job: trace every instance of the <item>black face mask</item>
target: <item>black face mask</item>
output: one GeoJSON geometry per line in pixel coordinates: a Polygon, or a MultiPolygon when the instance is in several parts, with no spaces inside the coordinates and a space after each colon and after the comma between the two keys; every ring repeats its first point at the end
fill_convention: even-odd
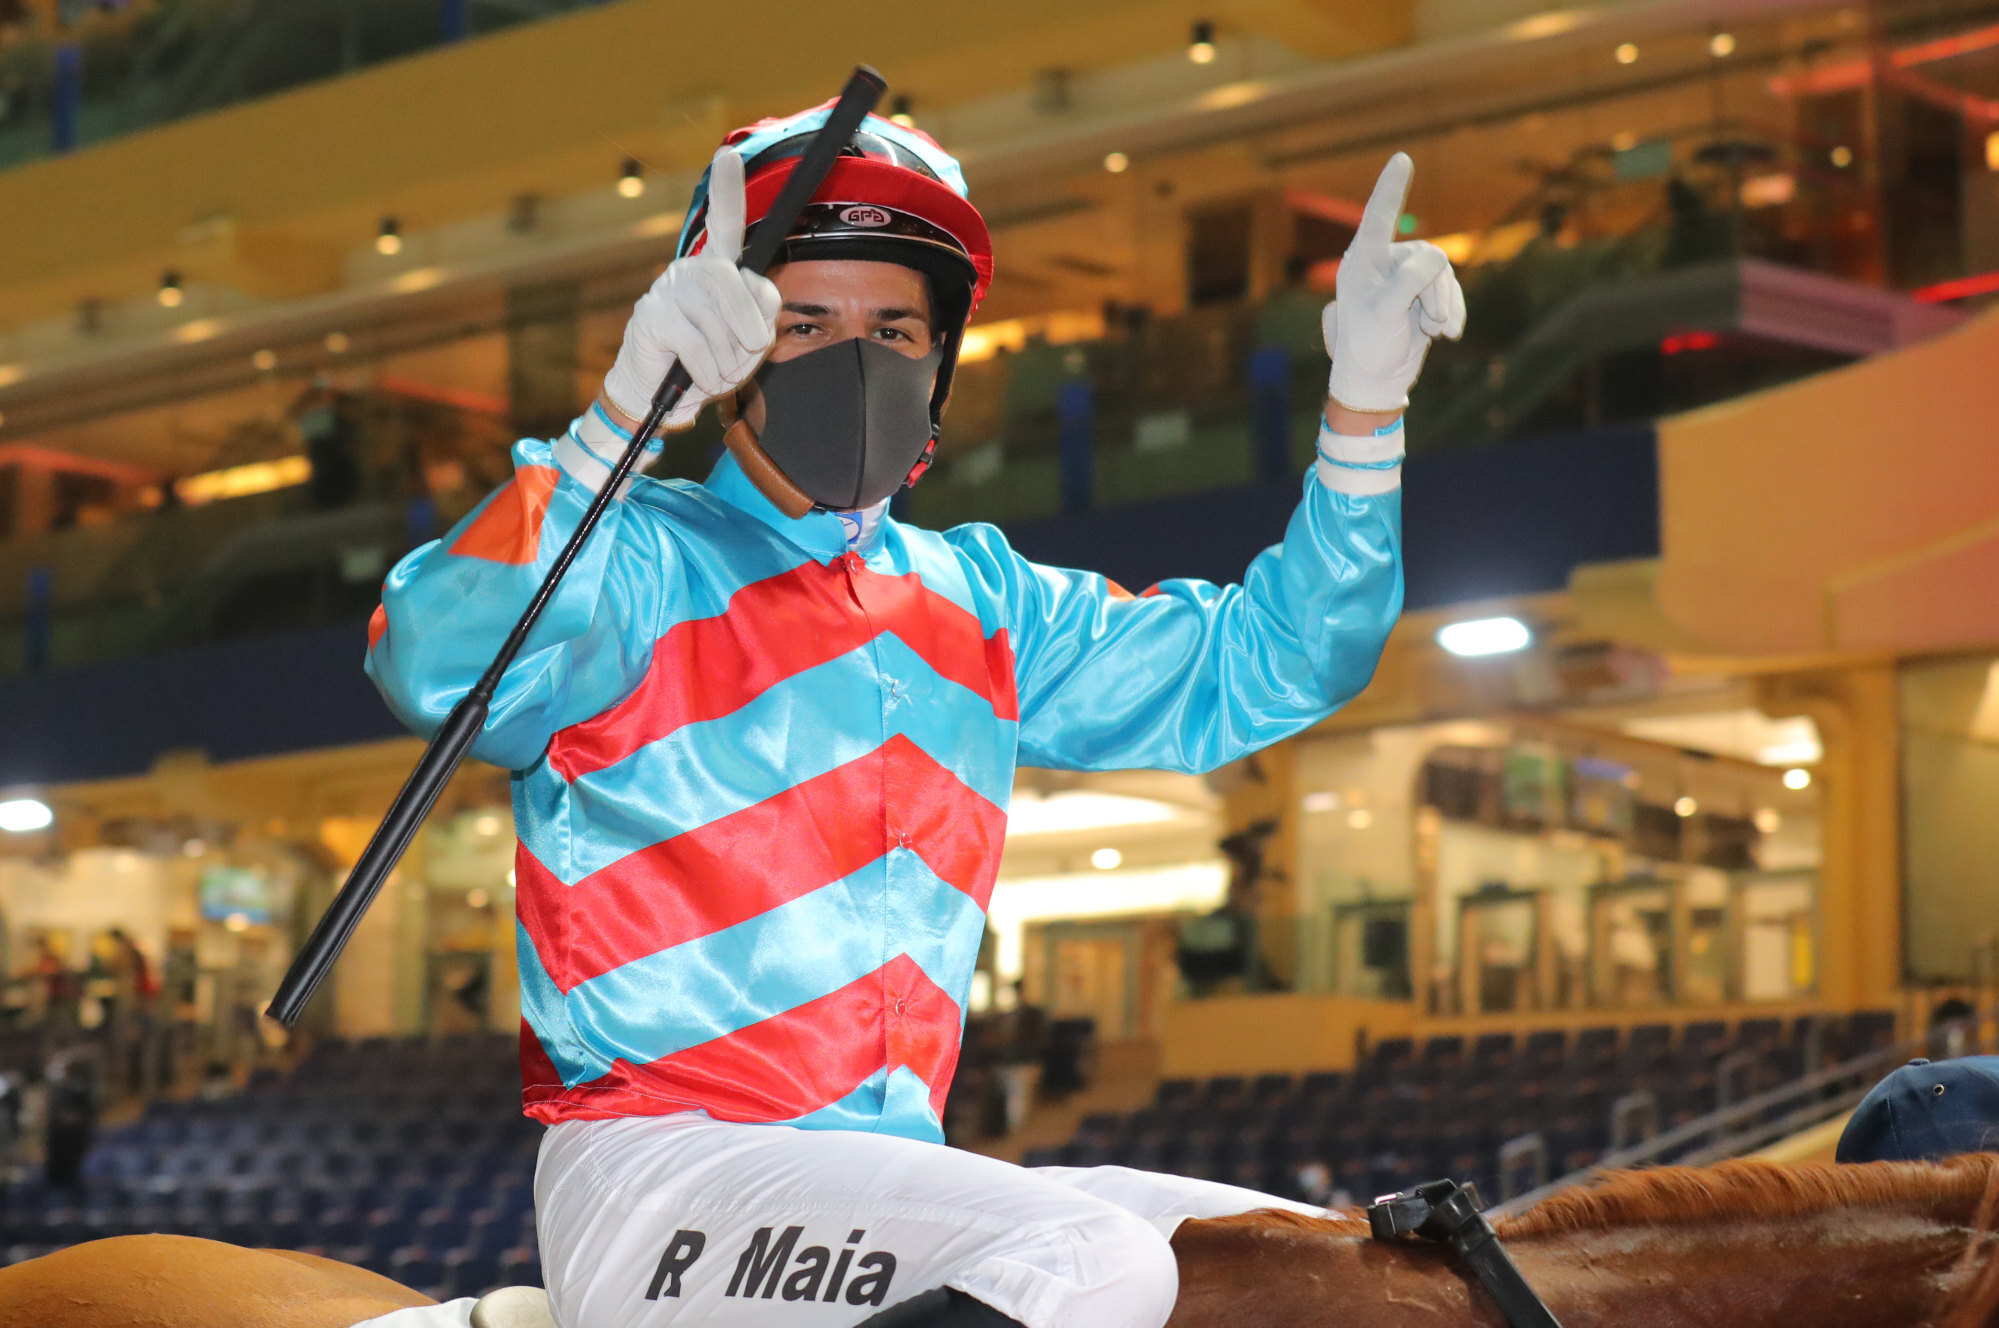
{"type": "Polygon", "coordinates": [[[855,338],[781,362],[767,362],[755,375],[767,414],[757,442],[788,479],[822,508],[848,511],[870,506],[898,492],[934,436],[930,412],[932,386],[944,352],[941,346],[920,358],[910,358],[883,344],[855,338]]]}

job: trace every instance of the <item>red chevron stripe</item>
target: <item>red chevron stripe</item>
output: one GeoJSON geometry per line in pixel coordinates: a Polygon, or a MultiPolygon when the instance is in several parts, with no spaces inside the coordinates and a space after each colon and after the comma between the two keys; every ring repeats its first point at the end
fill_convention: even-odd
{"type": "Polygon", "coordinates": [[[1004,630],[988,639],[975,616],[924,586],[918,575],[888,576],[870,571],[858,558],[846,557],[824,566],[813,561],[737,590],[722,614],[677,624],[656,641],[646,677],[624,702],[555,736],[547,752],[551,768],[568,780],[608,767],[683,726],[732,713],[779,682],[856,649],[883,632],[892,632],[943,677],[986,697],[1000,719],[1018,719],[1012,655],[1004,630]]]}
{"type": "Polygon", "coordinates": [[[871,753],[738,812],[626,856],[571,886],[565,885],[522,845],[517,851],[517,904],[521,920],[559,991],[567,992],[582,982],[639,958],[740,923],[859,871],[897,845],[914,850],[937,876],[985,907],[990,895],[1005,834],[1006,813],[967,787],[906,737],[898,735],[871,753]]]}
{"type": "Polygon", "coordinates": [[[959,1054],[960,1008],[908,956],[898,956],[880,969],[824,997],[731,1034],[640,1067],[619,1059],[608,1074],[588,1083],[565,1089],[550,1064],[539,1081],[525,1051],[533,1036],[524,1037],[525,1109],[529,1115],[546,1122],[703,1110],[716,1119],[737,1122],[771,1122],[797,1118],[843,1098],[880,1069],[907,1066],[929,1087],[932,1109],[940,1112],[959,1054]],[[878,1030],[882,1035],[855,1036],[856,1030],[878,1030]]]}

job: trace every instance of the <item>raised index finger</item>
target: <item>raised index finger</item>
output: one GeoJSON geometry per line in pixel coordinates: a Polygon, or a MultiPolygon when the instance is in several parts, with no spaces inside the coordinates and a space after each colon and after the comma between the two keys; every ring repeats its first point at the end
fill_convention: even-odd
{"type": "Polygon", "coordinates": [[[740,256],[744,235],[745,200],[744,169],[741,157],[733,149],[723,148],[716,153],[711,166],[708,191],[705,253],[735,262],[740,256]]]}
{"type": "Polygon", "coordinates": [[[1397,152],[1387,162],[1374,187],[1356,232],[1354,245],[1377,249],[1383,248],[1394,241],[1397,226],[1413,171],[1413,164],[1407,153],[1397,152]]]}

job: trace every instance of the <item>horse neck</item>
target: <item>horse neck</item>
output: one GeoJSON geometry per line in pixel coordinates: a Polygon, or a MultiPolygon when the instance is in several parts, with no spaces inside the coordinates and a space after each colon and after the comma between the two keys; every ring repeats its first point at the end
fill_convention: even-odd
{"type": "MultiPolygon", "coordinates": [[[[1985,1315],[1946,1317],[1979,1271],[1963,1259],[1970,1233],[1962,1223],[1919,1212],[1838,1210],[1799,1218],[1572,1232],[1507,1242],[1525,1278],[1566,1328],[1979,1328],[1985,1315]]],[[[1505,1328],[1497,1307],[1462,1264],[1435,1246],[1409,1241],[1388,1245],[1355,1235],[1281,1227],[1189,1222],[1174,1239],[1181,1270],[1181,1293],[1170,1328],[1505,1328]]]]}

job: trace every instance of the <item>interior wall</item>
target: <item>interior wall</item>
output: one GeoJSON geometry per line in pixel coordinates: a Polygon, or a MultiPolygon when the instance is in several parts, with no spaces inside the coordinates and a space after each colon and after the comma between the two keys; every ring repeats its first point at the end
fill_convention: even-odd
{"type": "Polygon", "coordinates": [[[1991,655],[1905,665],[1899,677],[1899,693],[1904,720],[1903,761],[1905,968],[1912,978],[1963,980],[1972,976],[1972,948],[1999,933],[1999,818],[1992,814],[1999,801],[1999,666],[1991,655]]]}

